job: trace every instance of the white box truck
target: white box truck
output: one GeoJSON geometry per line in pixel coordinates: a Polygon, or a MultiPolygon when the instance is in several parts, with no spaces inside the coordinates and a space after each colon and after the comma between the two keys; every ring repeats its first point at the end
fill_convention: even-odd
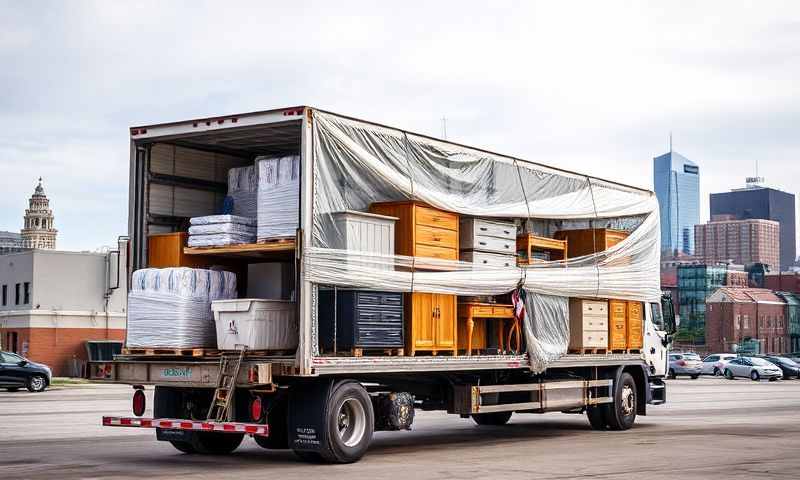
{"type": "MultiPolygon", "coordinates": [[[[512,415],[551,412],[586,413],[592,429],[626,430],[652,405],[665,403],[667,351],[675,326],[674,311],[660,291],[658,206],[653,192],[305,106],[134,127],[130,129],[130,272],[149,266],[148,236],[186,229],[188,218],[219,213],[225,195],[227,171],[266,156],[300,156],[297,197],[295,238],[224,247],[184,248],[182,257],[224,265],[238,272],[240,298],[255,290],[264,292],[263,278],[273,278],[267,288],[296,307],[298,347],[291,351],[236,351],[128,349],[114,360],[111,379],[134,386],[133,417],[103,417],[103,425],[156,429],[156,439],[170,442],[182,452],[231,453],[248,434],[263,448],[292,448],[301,459],[351,463],[365,455],[374,431],[409,429],[415,409],[438,410],[474,419],[479,425],[503,425],[512,415]],[[615,245],[596,246],[590,253],[571,257],[568,246],[544,239],[544,253],[519,263],[459,261],[457,243],[447,248],[418,239],[416,254],[399,250],[409,227],[407,218],[395,224],[394,254],[348,250],[340,246],[365,242],[344,241],[334,219],[343,212],[367,212],[379,202],[410,202],[422,206],[413,222],[435,242],[458,241],[436,234],[436,212],[513,223],[519,235],[553,240],[555,231],[612,229],[624,232],[624,239],[615,245]],[[358,305],[349,314],[320,300],[347,289],[363,292],[401,292],[406,306],[375,304],[368,309],[373,322],[400,321],[404,344],[419,347],[363,353],[361,349],[342,351],[319,324],[334,308],[334,332],[352,326],[358,305]],[[461,344],[466,322],[473,337],[473,320],[452,309],[435,307],[428,315],[429,325],[454,325],[450,331],[419,332],[414,294],[457,297],[460,304],[489,305],[487,316],[498,312],[487,297],[504,298],[504,313],[513,310],[513,318],[485,322],[467,349],[461,344]],[[634,344],[611,344],[613,312],[591,312],[591,302],[608,305],[609,299],[639,305],[634,344]],[[575,319],[583,315],[598,322],[600,343],[590,334],[575,336],[575,319]],[[279,263],[272,277],[252,275],[254,264],[279,263]],[[422,348],[427,333],[449,346],[443,350],[422,348]],[[153,416],[145,417],[145,388],[154,388],[153,416]],[[517,342],[505,341],[516,327],[517,342]]],[[[270,218],[269,205],[259,204],[259,219],[270,218]]],[[[378,335],[380,328],[359,326],[361,334],[378,335]]],[[[460,258],[472,260],[472,251],[460,258]]]]}

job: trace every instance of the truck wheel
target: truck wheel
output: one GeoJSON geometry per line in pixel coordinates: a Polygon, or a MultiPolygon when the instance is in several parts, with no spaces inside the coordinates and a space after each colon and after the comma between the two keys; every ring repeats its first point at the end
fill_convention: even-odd
{"type": "Polygon", "coordinates": [[[613,403],[609,405],[607,412],[607,419],[610,430],[626,430],[632,427],[635,421],[637,413],[637,389],[636,384],[632,376],[627,372],[623,372],[614,388],[613,403]]]}
{"type": "Polygon", "coordinates": [[[513,412],[509,411],[504,412],[497,412],[478,414],[473,414],[472,417],[473,421],[478,425],[485,426],[501,426],[506,424],[510,419],[513,412]]]}
{"type": "Polygon", "coordinates": [[[182,441],[170,441],[173,447],[182,452],[188,454],[193,454],[198,452],[194,448],[191,443],[182,441]]]}
{"type": "Polygon", "coordinates": [[[334,463],[351,463],[360,459],[366,452],[370,444],[374,429],[374,413],[372,403],[366,391],[360,383],[349,381],[345,381],[334,386],[328,398],[326,408],[326,441],[318,453],[323,461],[334,463]]]}
{"type": "Polygon", "coordinates": [[[255,435],[253,437],[256,443],[261,447],[267,449],[289,449],[288,420],[288,405],[284,398],[272,403],[267,414],[267,422],[269,426],[269,434],[267,437],[255,435]]]}
{"type": "Polygon", "coordinates": [[[593,430],[602,431],[607,430],[608,428],[606,417],[606,404],[602,405],[588,406],[586,410],[587,417],[589,421],[590,425],[593,430]]]}

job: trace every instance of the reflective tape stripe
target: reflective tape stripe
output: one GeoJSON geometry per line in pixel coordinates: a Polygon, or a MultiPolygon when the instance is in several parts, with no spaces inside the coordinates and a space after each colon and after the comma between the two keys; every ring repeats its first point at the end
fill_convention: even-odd
{"type": "Polygon", "coordinates": [[[252,424],[236,422],[225,422],[191,421],[175,419],[157,419],[125,417],[103,417],[102,422],[104,426],[136,427],[147,428],[159,428],[184,430],[215,431],[229,433],[239,433],[256,434],[262,436],[268,436],[269,432],[269,426],[264,424],[252,424]]]}

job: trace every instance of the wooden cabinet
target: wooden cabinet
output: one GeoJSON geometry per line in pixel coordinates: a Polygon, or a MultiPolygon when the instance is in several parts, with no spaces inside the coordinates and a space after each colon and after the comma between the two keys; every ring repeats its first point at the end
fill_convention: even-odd
{"type": "Polygon", "coordinates": [[[608,301],[609,309],[609,337],[608,348],[611,350],[623,350],[627,348],[627,302],[623,300],[615,300],[613,299],[608,301]]]}
{"type": "Polygon", "coordinates": [[[370,206],[370,212],[398,218],[395,228],[395,243],[396,253],[400,255],[436,258],[450,260],[459,260],[459,215],[443,211],[418,202],[406,201],[404,202],[393,202],[375,203],[370,206]]]}
{"type": "Polygon", "coordinates": [[[184,248],[187,244],[188,236],[188,232],[174,232],[168,233],[152,234],[148,235],[148,267],[153,268],[184,267],[201,268],[209,266],[213,264],[212,259],[205,256],[189,255],[184,255],[184,248]]]}
{"type": "MultiPolygon", "coordinates": [[[[398,218],[395,226],[395,252],[400,255],[455,260],[459,260],[459,215],[437,209],[423,203],[411,201],[374,203],[370,207],[370,212],[398,218]]],[[[418,351],[450,351],[457,355],[456,295],[416,292],[405,295],[406,341],[407,353],[412,356],[418,351]]],[[[419,270],[426,269],[424,265],[415,267],[419,270]]]]}
{"type": "Polygon", "coordinates": [[[334,299],[334,290],[319,290],[319,320],[320,344],[325,351],[334,351],[334,338],[336,338],[336,351],[352,349],[355,354],[357,350],[380,349],[403,349],[403,297],[402,293],[356,290],[338,290],[334,299]]]}
{"type": "Polygon", "coordinates": [[[433,352],[450,351],[457,355],[456,300],[455,295],[418,292],[416,293],[406,294],[406,317],[411,320],[407,324],[407,350],[410,355],[414,355],[416,351],[429,351],[433,352]]]}
{"type": "Polygon", "coordinates": [[[641,302],[631,301],[627,301],[627,349],[632,350],[641,350],[643,347],[643,306],[641,302]]]}
{"type": "Polygon", "coordinates": [[[554,238],[560,240],[566,240],[569,246],[567,258],[571,258],[590,254],[603,251],[617,244],[623,240],[629,235],[627,231],[602,228],[589,229],[562,230],[555,233],[554,238]]]}
{"type": "Polygon", "coordinates": [[[605,350],[608,346],[608,334],[609,304],[603,300],[595,300],[571,298],[569,306],[570,324],[570,337],[569,350],[583,353],[587,350],[605,350]]]}
{"type": "Polygon", "coordinates": [[[517,257],[519,265],[529,265],[536,262],[560,260],[566,260],[568,253],[568,241],[536,236],[532,234],[525,234],[517,237],[516,242],[517,257]]]}

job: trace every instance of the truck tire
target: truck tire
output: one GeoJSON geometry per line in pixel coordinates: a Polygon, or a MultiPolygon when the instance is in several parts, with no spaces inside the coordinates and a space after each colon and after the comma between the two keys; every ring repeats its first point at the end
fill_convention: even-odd
{"type": "Polygon", "coordinates": [[[606,419],[607,413],[607,407],[604,403],[600,405],[590,406],[587,407],[586,412],[590,425],[593,430],[604,431],[608,429],[608,424],[606,419]]]}
{"type": "Polygon", "coordinates": [[[514,412],[508,411],[506,412],[494,412],[490,413],[474,414],[471,416],[473,421],[478,425],[483,426],[501,426],[507,424],[514,412]]]}
{"type": "Polygon", "coordinates": [[[193,454],[198,452],[194,448],[191,443],[182,441],[170,441],[173,447],[182,452],[188,454],[193,454]]]}
{"type": "Polygon", "coordinates": [[[261,447],[265,449],[289,449],[288,420],[288,406],[285,399],[280,399],[270,405],[267,415],[267,422],[269,426],[269,434],[267,437],[255,435],[253,437],[256,443],[261,447]]]}
{"type": "Polygon", "coordinates": [[[315,462],[322,461],[330,463],[351,463],[360,459],[366,452],[371,442],[374,430],[374,413],[372,403],[367,392],[360,383],[353,381],[342,381],[323,391],[330,391],[324,404],[324,427],[326,431],[323,436],[323,441],[318,452],[300,451],[295,451],[299,458],[306,461],[315,462]]]}
{"type": "Polygon", "coordinates": [[[610,430],[626,430],[632,427],[635,421],[637,412],[637,387],[634,379],[629,372],[623,372],[614,388],[613,402],[607,408],[607,421],[610,430]]]}

